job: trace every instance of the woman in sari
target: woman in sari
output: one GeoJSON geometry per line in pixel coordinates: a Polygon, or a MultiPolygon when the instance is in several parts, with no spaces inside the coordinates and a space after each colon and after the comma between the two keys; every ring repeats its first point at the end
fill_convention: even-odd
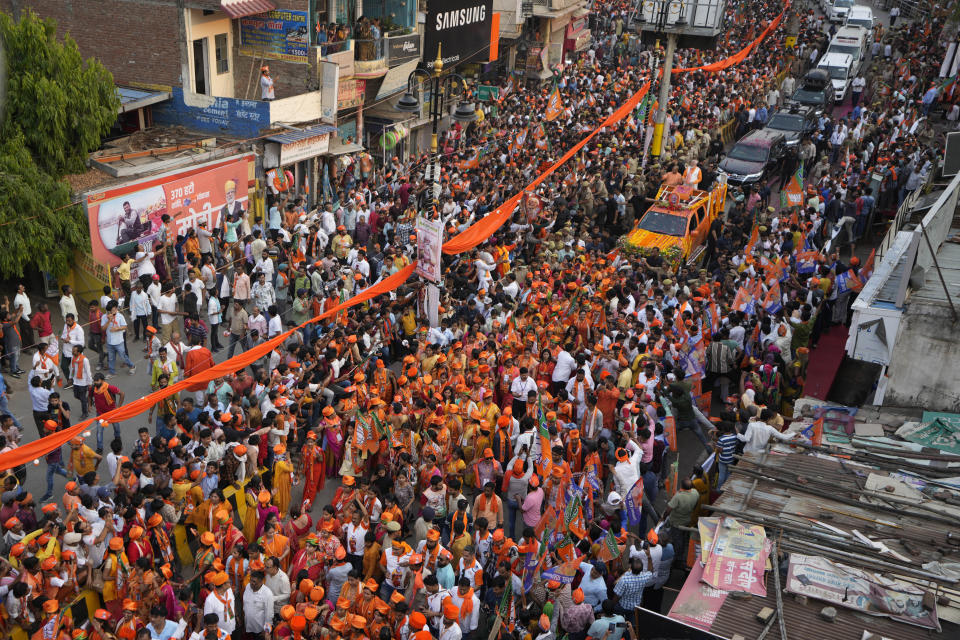
{"type": "Polygon", "coordinates": [[[542,349],[540,360],[536,367],[536,373],[535,378],[537,383],[546,382],[549,386],[552,382],[552,375],[556,364],[555,360],[548,349],[542,349]]]}
{"type": "Polygon", "coordinates": [[[294,466],[288,459],[285,445],[281,444],[277,444],[274,448],[275,459],[273,467],[274,480],[273,481],[274,490],[273,497],[273,502],[278,508],[281,518],[285,516],[289,509],[291,501],[292,485],[295,479],[294,466]]]}
{"type": "Polygon", "coordinates": [[[300,507],[294,505],[290,507],[290,518],[285,524],[283,528],[283,533],[289,538],[292,552],[298,551],[302,546],[304,538],[309,534],[313,524],[313,520],[309,513],[305,511],[301,511],[300,507]]]}
{"type": "Polygon", "coordinates": [[[271,504],[271,493],[265,489],[261,489],[257,497],[257,522],[254,539],[258,539],[262,534],[265,525],[270,515],[279,516],[279,511],[277,507],[271,504]]]}
{"type": "Polygon", "coordinates": [[[257,497],[262,488],[262,483],[259,476],[255,475],[249,479],[245,487],[244,498],[246,505],[243,517],[242,528],[245,540],[250,541],[254,541],[257,530],[258,515],[257,508],[258,502],[257,497]]]}
{"type": "Polygon", "coordinates": [[[324,434],[326,446],[325,453],[327,477],[335,477],[343,461],[345,445],[345,441],[341,423],[339,418],[332,407],[328,406],[323,409],[324,434]]]}

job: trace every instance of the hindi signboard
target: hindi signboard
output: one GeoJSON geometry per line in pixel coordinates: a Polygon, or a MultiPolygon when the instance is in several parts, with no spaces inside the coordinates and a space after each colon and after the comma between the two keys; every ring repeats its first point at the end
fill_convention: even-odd
{"type": "Polygon", "coordinates": [[[309,45],[309,34],[308,13],[304,11],[275,10],[239,18],[239,52],[243,55],[306,64],[308,60],[309,45]]]}
{"type": "Polygon", "coordinates": [[[791,553],[787,578],[784,591],[827,602],[834,606],[852,609],[869,615],[886,616],[899,621],[940,631],[935,598],[929,598],[932,608],[928,610],[924,605],[924,590],[915,585],[895,580],[888,575],[881,577],[851,566],[833,562],[823,557],[791,553]]]}
{"type": "Polygon", "coordinates": [[[254,154],[245,154],[163,175],[130,182],[118,187],[88,193],[85,200],[91,239],[92,254],[95,260],[113,266],[120,264],[120,257],[138,251],[141,246],[151,249],[162,232],[164,214],[169,214],[171,221],[167,229],[167,238],[174,238],[203,223],[212,231],[222,224],[223,216],[244,216],[248,208],[248,169],[254,158],[254,154]]]}
{"type": "Polygon", "coordinates": [[[427,6],[423,52],[425,60],[435,60],[439,49],[445,70],[475,57],[486,61],[491,41],[491,29],[493,14],[493,0],[428,0],[427,6]]]}
{"type": "Polygon", "coordinates": [[[762,597],[766,597],[766,586],[764,573],[771,546],[763,528],[759,525],[745,526],[732,518],[723,518],[719,524],[704,568],[703,579],[710,586],[727,591],[743,591],[762,597]]]}
{"type": "Polygon", "coordinates": [[[703,567],[699,562],[695,562],[668,614],[670,618],[703,630],[709,631],[725,601],[728,592],[714,588],[703,582],[703,567]]]}

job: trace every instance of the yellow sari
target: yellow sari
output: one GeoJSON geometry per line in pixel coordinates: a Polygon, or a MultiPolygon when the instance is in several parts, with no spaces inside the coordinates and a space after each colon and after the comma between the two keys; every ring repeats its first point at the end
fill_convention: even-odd
{"type": "Polygon", "coordinates": [[[275,462],[273,470],[274,479],[273,483],[274,487],[273,504],[277,506],[281,517],[285,517],[288,511],[291,502],[292,474],[294,470],[292,463],[286,460],[279,460],[275,462]]]}

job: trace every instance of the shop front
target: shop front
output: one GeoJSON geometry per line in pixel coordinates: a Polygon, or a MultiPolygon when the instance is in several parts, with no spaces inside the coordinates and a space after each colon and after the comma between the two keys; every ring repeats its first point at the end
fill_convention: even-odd
{"type": "Polygon", "coordinates": [[[291,193],[304,194],[310,208],[316,205],[316,196],[318,184],[318,158],[327,154],[329,150],[331,134],[337,131],[335,126],[320,124],[272,135],[265,139],[263,162],[263,167],[266,171],[266,183],[272,198],[280,198],[284,194],[291,193]]]}
{"type": "Polygon", "coordinates": [[[589,28],[589,19],[587,14],[572,18],[566,29],[563,50],[564,56],[584,50],[589,47],[591,40],[591,31],[589,28]]]}

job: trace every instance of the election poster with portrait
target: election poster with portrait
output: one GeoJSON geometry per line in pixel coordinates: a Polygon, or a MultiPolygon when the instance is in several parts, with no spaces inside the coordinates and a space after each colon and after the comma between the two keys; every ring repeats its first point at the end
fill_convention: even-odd
{"type": "Polygon", "coordinates": [[[253,154],[243,154],[220,160],[88,193],[85,200],[91,239],[92,255],[96,261],[111,266],[120,264],[122,256],[152,250],[165,234],[172,241],[204,223],[211,232],[219,228],[225,218],[234,221],[243,218],[248,210],[249,169],[254,159],[253,154]],[[163,215],[169,215],[170,221],[164,226],[163,215]]]}
{"type": "Polygon", "coordinates": [[[418,217],[416,223],[417,261],[416,274],[433,283],[439,283],[442,279],[442,250],[443,226],[441,221],[418,217]]]}

